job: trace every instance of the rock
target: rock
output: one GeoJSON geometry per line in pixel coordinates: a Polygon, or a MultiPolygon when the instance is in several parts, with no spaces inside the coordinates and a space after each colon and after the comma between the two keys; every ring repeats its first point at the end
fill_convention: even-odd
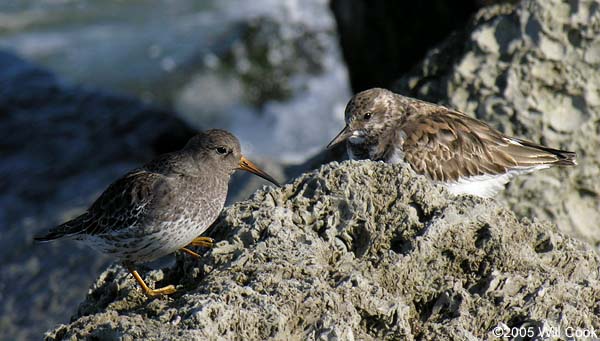
{"type": "Polygon", "coordinates": [[[459,32],[429,53],[423,62],[409,74],[400,77],[393,88],[396,92],[456,108],[485,121],[504,132],[553,147],[577,152],[579,166],[572,168],[555,169],[519,177],[510,183],[507,190],[498,197],[521,217],[537,217],[555,222],[561,231],[598,246],[600,242],[600,225],[593,223],[600,221],[600,183],[596,180],[600,174],[600,139],[598,135],[600,111],[600,75],[596,58],[600,25],[600,9],[598,2],[592,1],[525,0],[515,4],[496,5],[482,9],[465,31],[459,32]]]}
{"type": "Polygon", "coordinates": [[[2,235],[0,242],[0,279],[0,339],[34,339],[58,321],[64,321],[83,296],[92,281],[109,263],[108,259],[77,243],[67,242],[36,244],[32,241],[33,236],[83,211],[106,186],[127,171],[159,154],[181,147],[194,132],[170,112],[150,107],[132,99],[68,84],[48,72],[9,53],[0,51],[0,152],[2,160],[0,167],[0,224],[2,235]]]}
{"type": "Polygon", "coordinates": [[[256,192],[251,199],[226,208],[209,233],[218,241],[215,248],[207,251],[199,261],[180,254],[174,267],[141,273],[151,285],[176,284],[178,292],[171,296],[151,299],[146,298],[133,279],[120,265],[112,266],[98,278],[70,324],[59,326],[46,334],[48,340],[89,338],[96,339],[207,339],[211,338],[272,339],[493,339],[493,328],[530,328],[538,334],[538,328],[600,328],[597,298],[600,294],[600,257],[586,244],[559,233],[553,223],[520,219],[498,202],[468,196],[452,197],[444,190],[401,166],[367,161],[347,161],[340,164],[334,162],[301,176],[281,189],[267,188],[256,192]]]}
{"type": "Polygon", "coordinates": [[[408,71],[422,60],[429,49],[444,40],[452,30],[464,29],[469,22],[469,18],[481,7],[493,2],[507,2],[507,0],[471,0],[455,2],[440,0],[412,1],[360,0],[332,0],[330,7],[335,15],[345,61],[348,65],[352,88],[357,92],[373,87],[389,87],[398,76],[408,71]]]}

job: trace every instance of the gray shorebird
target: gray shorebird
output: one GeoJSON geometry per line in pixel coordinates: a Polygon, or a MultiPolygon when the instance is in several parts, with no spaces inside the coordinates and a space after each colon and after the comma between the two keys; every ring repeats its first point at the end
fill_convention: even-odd
{"type": "Polygon", "coordinates": [[[406,163],[417,173],[425,175],[434,181],[443,184],[453,195],[468,194],[484,197],[491,197],[501,190],[515,176],[554,166],[576,166],[576,153],[567,151],[554,149],[521,139],[507,136],[494,129],[482,121],[472,118],[458,111],[438,105],[399,95],[385,89],[374,88],[356,94],[349,102],[345,111],[346,127],[329,143],[328,148],[343,141],[347,141],[347,151],[351,159],[368,159],[393,163],[406,163]]]}
{"type": "Polygon", "coordinates": [[[134,268],[135,263],[150,261],[179,250],[197,257],[199,256],[185,246],[212,246],[213,239],[200,236],[217,218],[225,203],[230,177],[236,169],[249,171],[279,186],[273,178],[258,168],[241,154],[240,144],[236,137],[223,130],[214,129],[196,135],[179,151],[163,155],[141,167],[130,172],[109,186],[85,213],[52,229],[45,236],[34,238],[38,241],[47,241],[62,238],[71,238],[79,240],[97,250],[120,259],[148,296],[175,293],[175,287],[170,285],[157,289],[149,288],[134,268]]]}

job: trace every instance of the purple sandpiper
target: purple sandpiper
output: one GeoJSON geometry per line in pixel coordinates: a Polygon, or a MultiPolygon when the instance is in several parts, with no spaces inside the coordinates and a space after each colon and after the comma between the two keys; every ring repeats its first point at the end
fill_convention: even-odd
{"type": "Polygon", "coordinates": [[[492,197],[502,189],[515,176],[554,166],[576,166],[576,153],[550,148],[525,140],[505,135],[481,121],[449,108],[396,94],[386,89],[374,88],[356,94],[349,102],[345,111],[346,127],[328,144],[328,148],[345,140],[350,159],[366,159],[382,161],[389,163],[406,163],[417,173],[425,175],[434,181],[443,184],[453,195],[468,194],[484,197],[492,197]]]}
{"type": "Polygon", "coordinates": [[[34,238],[38,241],[48,241],[63,238],[70,238],[79,240],[97,250],[117,258],[127,267],[148,296],[175,293],[175,287],[171,285],[156,289],[149,288],[134,268],[134,264],[153,260],[179,250],[197,257],[196,253],[185,246],[212,246],[213,239],[200,236],[217,218],[225,203],[230,177],[236,169],[249,171],[279,186],[272,177],[258,168],[241,154],[241,148],[238,139],[227,131],[214,129],[199,134],[190,139],[182,150],[162,155],[141,167],[130,172],[110,185],[85,213],[52,229],[45,236],[34,238]]]}

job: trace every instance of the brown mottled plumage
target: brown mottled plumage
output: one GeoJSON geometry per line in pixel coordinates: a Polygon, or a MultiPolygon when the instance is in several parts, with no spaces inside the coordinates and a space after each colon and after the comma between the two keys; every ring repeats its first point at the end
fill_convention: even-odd
{"type": "Polygon", "coordinates": [[[262,171],[242,156],[239,142],[233,135],[223,130],[214,129],[199,134],[192,138],[182,150],[163,155],[119,179],[109,186],[85,213],[50,230],[46,236],[34,238],[39,241],[47,241],[67,237],[79,240],[100,251],[120,259],[125,264],[148,295],[169,294],[176,290],[172,285],[155,290],[148,288],[132,265],[136,263],[150,261],[178,250],[197,256],[194,252],[184,247],[188,245],[211,246],[212,239],[199,236],[215,221],[224,205],[230,177],[236,169],[247,170],[277,184],[274,179],[262,171]]]}
{"type": "Polygon", "coordinates": [[[381,88],[373,88],[357,94],[348,103],[345,114],[346,126],[331,142],[330,146],[346,140],[350,158],[378,160],[391,163],[406,162],[417,172],[445,185],[453,194],[470,194],[486,197],[494,196],[514,176],[553,166],[570,166],[576,164],[575,153],[546,147],[524,140],[504,135],[483,122],[451,109],[438,105],[402,96],[381,88]]]}

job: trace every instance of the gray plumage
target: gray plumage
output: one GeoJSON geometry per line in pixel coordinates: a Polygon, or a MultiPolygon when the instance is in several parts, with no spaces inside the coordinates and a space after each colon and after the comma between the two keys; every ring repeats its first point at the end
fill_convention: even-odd
{"type": "MultiPolygon", "coordinates": [[[[100,251],[118,258],[127,263],[150,261],[173,252],[184,247],[201,234],[216,220],[225,203],[230,176],[237,169],[244,168],[243,162],[249,162],[242,156],[239,142],[233,135],[225,131],[215,129],[199,134],[191,139],[182,150],[160,156],[155,160],[127,174],[109,186],[84,214],[55,228],[45,236],[36,238],[36,240],[45,241],[65,237],[69,237],[79,240],[100,251]]],[[[274,182],[269,176],[257,169],[252,169],[253,172],[274,182]]]]}
{"type": "Polygon", "coordinates": [[[575,153],[550,148],[524,140],[504,135],[483,122],[451,109],[438,105],[399,95],[385,89],[376,88],[357,93],[347,105],[345,114],[346,126],[330,144],[330,146],[345,140],[350,158],[379,160],[391,163],[405,162],[417,172],[445,185],[453,194],[471,194],[487,197],[493,196],[511,179],[517,175],[554,166],[568,166],[576,164],[575,153]]]}

